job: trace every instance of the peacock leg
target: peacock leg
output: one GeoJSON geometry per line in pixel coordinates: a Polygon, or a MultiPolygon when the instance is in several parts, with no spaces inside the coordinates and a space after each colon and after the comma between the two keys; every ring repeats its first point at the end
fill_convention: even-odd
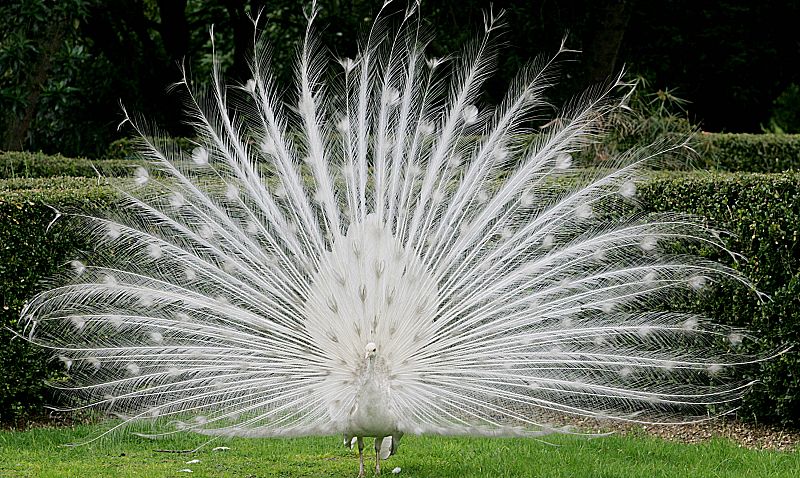
{"type": "Polygon", "coordinates": [[[359,471],[358,478],[364,478],[365,474],[364,457],[363,452],[364,446],[364,442],[362,437],[357,437],[357,443],[359,455],[359,471]]]}
{"type": "Polygon", "coordinates": [[[374,449],[375,447],[376,456],[375,475],[380,475],[380,466],[381,452],[381,448],[383,437],[376,437],[375,442],[374,449]]]}

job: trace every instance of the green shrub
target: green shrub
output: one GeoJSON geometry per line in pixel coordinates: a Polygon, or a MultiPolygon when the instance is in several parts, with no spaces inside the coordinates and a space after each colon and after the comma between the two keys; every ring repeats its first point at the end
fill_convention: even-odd
{"type": "Polygon", "coordinates": [[[697,135],[694,146],[697,150],[701,161],[699,165],[710,170],[766,173],[781,172],[791,170],[800,170],[800,135],[774,134],[701,133],[697,135]]]}
{"type": "MultiPolygon", "coordinates": [[[[108,159],[135,159],[137,148],[137,138],[122,138],[111,143],[105,153],[104,157],[108,159]]],[[[166,139],[166,143],[187,152],[191,152],[196,147],[196,143],[191,138],[170,138],[166,139]]]]}
{"type": "Polygon", "coordinates": [[[773,103],[773,110],[769,121],[767,130],[776,133],[789,133],[796,134],[800,133],[800,86],[795,83],[791,83],[787,87],[776,99],[773,103]]]}
{"type": "Polygon", "coordinates": [[[60,364],[53,361],[48,352],[31,346],[19,338],[14,338],[4,327],[20,330],[19,314],[25,300],[33,295],[41,286],[41,281],[53,276],[56,270],[72,257],[76,251],[89,246],[57,224],[46,233],[46,229],[56,215],[49,205],[65,209],[85,209],[110,201],[113,196],[110,188],[96,185],[96,179],[59,178],[53,179],[0,180],[0,307],[0,412],[0,423],[7,423],[26,416],[35,416],[44,413],[43,404],[52,402],[51,390],[45,386],[44,380],[55,376],[61,369],[60,364]]]}
{"type": "Polygon", "coordinates": [[[83,177],[98,177],[98,172],[108,176],[129,175],[133,168],[141,162],[126,160],[110,160],[94,161],[83,158],[70,158],[59,155],[49,155],[42,153],[18,152],[7,151],[9,152],[0,152],[0,178],[39,178],[60,176],[83,177]]]}
{"type": "MultiPolygon", "coordinates": [[[[704,216],[732,235],[725,237],[729,248],[744,255],[749,259],[732,265],[752,280],[760,291],[772,298],[762,303],[754,293],[724,284],[708,289],[698,296],[697,308],[721,323],[750,328],[759,339],[758,352],[763,354],[800,342],[800,208],[800,172],[777,174],[751,174],[657,173],[639,188],[645,207],[651,211],[680,211],[704,216]]],[[[0,325],[19,330],[19,313],[25,300],[36,292],[41,280],[51,276],[73,257],[74,251],[91,247],[67,228],[56,226],[45,232],[55,213],[48,205],[63,209],[90,209],[113,201],[113,189],[98,184],[96,179],[60,178],[0,181],[0,296],[3,308],[0,312],[0,325]]],[[[61,364],[48,358],[48,354],[30,346],[0,328],[0,358],[4,375],[0,377],[0,419],[7,421],[29,412],[40,412],[45,401],[52,399],[42,381],[59,373],[61,364]]],[[[752,376],[762,382],[745,400],[742,417],[800,426],[800,350],[795,349],[759,366],[752,376]]],[[[717,260],[731,264],[733,260],[725,254],[702,250],[717,260]]]]}
{"type": "MultiPolygon", "coordinates": [[[[749,328],[761,341],[761,354],[800,343],[800,172],[779,174],[691,174],[661,173],[641,188],[641,195],[648,209],[654,211],[678,211],[702,216],[730,234],[725,239],[728,248],[745,256],[746,260],[734,263],[726,253],[718,252],[712,257],[739,270],[752,281],[759,291],[768,295],[769,299],[762,302],[755,295],[732,285],[722,284],[699,297],[697,305],[703,313],[722,323],[749,328]]],[[[800,374],[800,350],[794,349],[763,365],[753,377],[762,383],[746,399],[741,413],[743,417],[800,426],[800,374]]]]}

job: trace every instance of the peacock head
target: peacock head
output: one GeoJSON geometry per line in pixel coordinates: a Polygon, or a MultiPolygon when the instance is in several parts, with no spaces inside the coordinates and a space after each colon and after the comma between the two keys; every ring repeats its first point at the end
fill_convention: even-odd
{"type": "Polygon", "coordinates": [[[374,358],[377,352],[377,347],[375,343],[373,342],[369,342],[365,347],[365,359],[374,358]]]}

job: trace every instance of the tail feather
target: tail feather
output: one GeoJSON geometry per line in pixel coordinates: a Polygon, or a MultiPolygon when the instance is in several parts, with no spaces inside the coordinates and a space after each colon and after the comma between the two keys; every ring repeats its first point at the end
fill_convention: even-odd
{"type": "MultiPolygon", "coordinates": [[[[578,164],[579,153],[601,136],[605,118],[620,106],[613,98],[623,76],[585,92],[539,132],[525,126],[548,106],[544,93],[553,82],[566,47],[525,67],[496,109],[480,104],[479,89],[492,71],[499,16],[488,16],[483,35],[454,60],[424,59],[428,38],[409,8],[396,35],[387,33],[385,17],[377,20],[355,60],[341,59],[342,72],[328,86],[322,81],[327,61],[314,35],[315,6],[298,56],[296,104],[285,105],[270,73],[268,50],[257,48],[252,61],[253,79],[230,90],[223,85],[217,62],[207,101],[190,93],[190,119],[198,135],[192,151],[180,151],[153,138],[137,120],[128,119],[141,138],[141,156],[148,161],[121,190],[120,207],[99,218],[75,214],[73,224],[95,241],[96,251],[73,263],[65,283],[35,296],[23,310],[29,341],[55,350],[72,378],[58,386],[132,421],[153,420],[158,431],[190,430],[217,435],[282,436],[345,432],[359,404],[365,344],[378,344],[380,385],[390,392],[385,407],[397,421],[396,432],[496,436],[536,435],[560,431],[547,424],[558,414],[650,422],[703,418],[710,404],[722,413],[733,408],[750,383],[735,376],[739,366],[760,360],[735,351],[748,333],[718,326],[695,314],[671,311],[671,303],[719,281],[749,282],[727,266],[674,252],[675,243],[694,243],[729,253],[715,231],[693,216],[638,213],[635,182],[659,155],[683,149],[685,144],[657,144],[629,152],[599,168],[578,164]]],[[[396,438],[380,445],[383,456],[396,448],[396,438]]]]}

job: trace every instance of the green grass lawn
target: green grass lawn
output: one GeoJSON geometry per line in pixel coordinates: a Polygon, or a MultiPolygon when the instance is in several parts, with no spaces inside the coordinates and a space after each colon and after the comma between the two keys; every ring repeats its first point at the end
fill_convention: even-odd
{"type": "MultiPolygon", "coordinates": [[[[483,477],[562,477],[566,478],[659,477],[800,477],[800,452],[774,452],[742,449],[730,441],[717,440],[698,445],[685,445],[648,437],[614,436],[590,439],[571,436],[547,437],[549,444],[529,439],[480,439],[406,436],[401,444],[398,455],[383,463],[384,476],[454,478],[483,477]],[[391,469],[401,467],[400,475],[391,475],[391,469]]],[[[43,428],[20,432],[0,431],[0,477],[236,477],[245,478],[309,476],[355,477],[357,469],[357,453],[342,447],[339,437],[291,439],[219,439],[192,454],[161,453],[157,449],[180,450],[194,448],[205,440],[196,436],[186,435],[174,439],[154,441],[126,434],[79,447],[59,446],[98,433],[97,425],[71,428],[43,428]],[[226,451],[212,451],[217,446],[231,447],[226,451]],[[185,463],[196,458],[201,462],[193,464],[185,463]],[[178,472],[188,467],[194,473],[178,472]]],[[[374,465],[369,459],[368,470],[374,465]]]]}

